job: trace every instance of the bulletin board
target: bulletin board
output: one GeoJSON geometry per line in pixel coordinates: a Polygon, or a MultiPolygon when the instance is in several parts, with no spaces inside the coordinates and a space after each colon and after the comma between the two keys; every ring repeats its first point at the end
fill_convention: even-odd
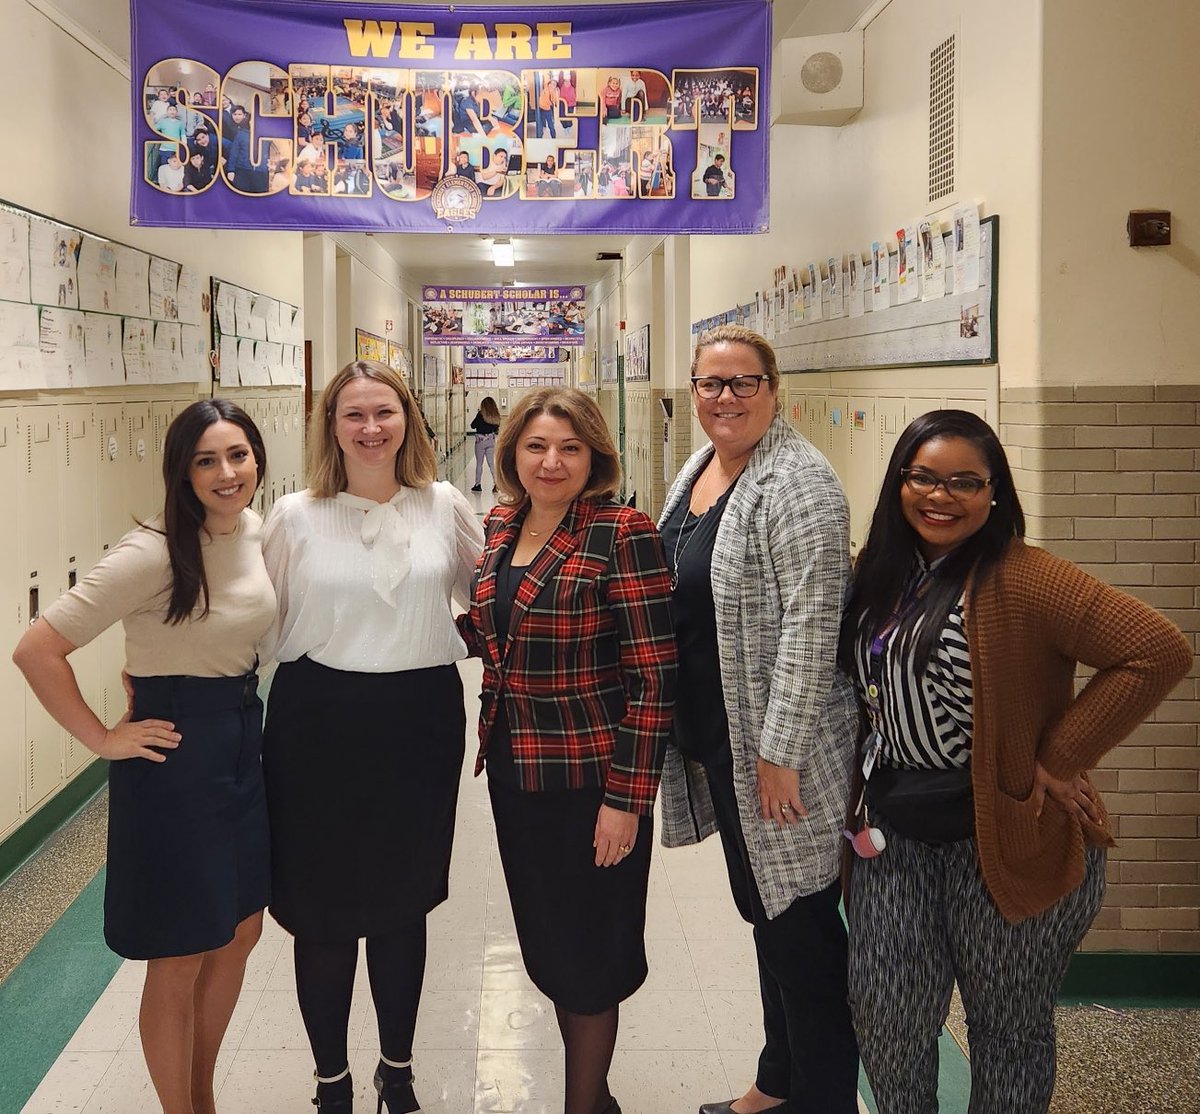
{"type": "Polygon", "coordinates": [[[213,348],[217,353],[220,386],[227,388],[275,386],[303,386],[305,381],[303,312],[298,307],[214,277],[212,281],[213,329],[213,348]]]}
{"type": "Polygon", "coordinates": [[[199,273],[194,269],[0,200],[0,391],[61,390],[140,384],[207,383],[211,378],[207,327],[208,296],[199,273]]]}
{"type": "Polygon", "coordinates": [[[359,328],[355,328],[356,346],[356,360],[369,360],[389,365],[388,356],[388,342],[386,338],[359,328]]]}
{"type": "Polygon", "coordinates": [[[412,371],[412,363],[410,354],[407,348],[394,341],[387,340],[387,365],[399,373],[406,380],[411,379],[412,371]]]}
{"type": "MultiPolygon", "coordinates": [[[[818,321],[787,331],[774,342],[781,372],[830,371],[948,365],[994,365],[998,359],[998,313],[999,217],[994,215],[979,220],[979,284],[976,290],[876,309],[861,316],[818,321]]],[[[896,272],[896,252],[891,253],[891,272],[896,272]]],[[[944,241],[954,234],[951,229],[943,234],[944,241]]]]}

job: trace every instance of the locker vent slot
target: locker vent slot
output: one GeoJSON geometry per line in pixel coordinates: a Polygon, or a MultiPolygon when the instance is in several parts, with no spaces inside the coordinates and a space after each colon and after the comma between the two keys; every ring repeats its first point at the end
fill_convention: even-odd
{"type": "Polygon", "coordinates": [[[928,200],[933,203],[955,191],[955,59],[956,36],[952,35],[931,51],[929,77],[929,137],[928,200]]]}

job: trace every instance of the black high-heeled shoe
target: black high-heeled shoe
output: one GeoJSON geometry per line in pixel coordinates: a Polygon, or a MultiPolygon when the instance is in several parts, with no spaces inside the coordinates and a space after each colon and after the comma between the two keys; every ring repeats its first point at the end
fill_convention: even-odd
{"type": "Polygon", "coordinates": [[[319,1110],[328,1112],[328,1114],[352,1114],[353,1106],[353,1081],[348,1074],[333,1082],[322,1082],[318,1080],[316,1094],[311,1101],[319,1110]]]}
{"type": "Polygon", "coordinates": [[[382,1114],[385,1106],[389,1114],[411,1114],[421,1109],[414,1092],[414,1076],[411,1066],[400,1068],[394,1067],[380,1060],[374,1076],[374,1084],[378,1097],[377,1114],[382,1114]]]}

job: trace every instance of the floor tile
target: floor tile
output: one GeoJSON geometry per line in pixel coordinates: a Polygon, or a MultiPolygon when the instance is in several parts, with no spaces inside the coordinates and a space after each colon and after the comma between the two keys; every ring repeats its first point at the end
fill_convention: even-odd
{"type": "Polygon", "coordinates": [[[739,915],[727,891],[723,896],[695,898],[676,898],[675,903],[684,935],[689,939],[742,939],[750,934],[751,928],[739,915]]]}
{"type": "Polygon", "coordinates": [[[562,1051],[508,1051],[488,1049],[481,1050],[478,1057],[475,1086],[475,1114],[560,1114],[563,1108],[564,1072],[562,1051]]]}
{"type": "MultiPolygon", "coordinates": [[[[476,1072],[476,1054],[473,1050],[418,1050],[413,1058],[414,1089],[424,1114],[466,1114],[473,1109],[476,1072]]],[[[375,1111],[378,1099],[372,1082],[378,1059],[377,1052],[362,1048],[352,1059],[352,1069],[355,1085],[356,1109],[370,1114],[375,1111]]]]}
{"type": "Polygon", "coordinates": [[[752,1049],[757,1052],[762,1045],[762,1003],[760,992],[756,990],[709,990],[702,993],[709,1020],[718,1048],[723,1051],[752,1049]]]}
{"type": "Polygon", "coordinates": [[[688,944],[685,940],[651,939],[646,942],[646,948],[649,974],[639,993],[656,990],[679,990],[694,991],[700,989],[688,944]]]}
{"type": "Polygon", "coordinates": [[[110,1051],[80,1052],[64,1052],[51,1067],[23,1108],[23,1114],[60,1114],[84,1110],[116,1054],[110,1051]]]}
{"type": "Polygon", "coordinates": [[[561,1048],[561,1041],[553,1006],[543,995],[536,991],[507,991],[483,990],[482,995],[478,1046],[483,1049],[514,1050],[521,1049],[552,1050],[561,1048]]]}
{"type": "Polygon", "coordinates": [[[609,1078],[611,1091],[618,1100],[624,1114],[693,1114],[701,1102],[719,1101],[728,1097],[726,1076],[719,1056],[716,1052],[686,1051],[655,1051],[620,1049],[615,1053],[609,1078]]]}
{"type": "Polygon", "coordinates": [[[713,940],[692,938],[687,941],[699,986],[703,990],[759,990],[758,968],[752,934],[747,930],[741,939],[729,939],[713,940]]]}
{"type": "MultiPolygon", "coordinates": [[[[477,1047],[480,1022],[480,991],[453,990],[449,991],[427,991],[422,995],[414,1043],[414,1049],[461,1050],[473,1050],[477,1047]]],[[[364,1020],[359,1041],[359,1048],[376,1051],[380,1048],[376,1014],[368,995],[364,1020]]]]}
{"type": "Polygon", "coordinates": [[[312,1057],[307,1048],[303,1050],[255,1050],[239,1052],[234,1058],[218,1097],[218,1103],[221,1114],[293,1114],[312,1109],[310,1101],[315,1092],[312,1057]]]}
{"type": "MultiPolygon", "coordinates": [[[[240,1043],[239,1052],[258,1050],[283,1051],[304,1051],[307,1055],[309,1046],[295,991],[261,991],[261,993],[240,1043]]],[[[366,1013],[369,995],[356,991],[353,995],[349,1027],[351,1049],[356,1047],[366,1013]]]]}
{"type": "Polygon", "coordinates": [[[496,934],[488,935],[484,950],[482,980],[482,988],[488,990],[520,990],[536,992],[536,988],[526,973],[516,934],[496,934]]]}
{"type": "Polygon", "coordinates": [[[716,1046],[712,1030],[709,1025],[701,992],[681,990],[641,990],[622,1005],[617,1045],[619,1049],[644,1050],[715,1050],[716,1046]]]}
{"type": "Polygon", "coordinates": [[[136,1028],[140,1003],[140,993],[134,992],[109,990],[102,994],[66,1046],[66,1052],[97,1051],[108,1051],[115,1052],[121,1048],[130,1032],[136,1028]]]}

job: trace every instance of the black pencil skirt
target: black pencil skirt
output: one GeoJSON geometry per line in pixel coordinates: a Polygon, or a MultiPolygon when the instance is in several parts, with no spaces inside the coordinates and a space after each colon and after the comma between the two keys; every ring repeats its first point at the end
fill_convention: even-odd
{"type": "Polygon", "coordinates": [[[531,981],[557,1006],[577,1014],[599,1014],[634,994],[648,975],[644,938],[652,833],[651,818],[641,817],[635,847],[619,864],[605,868],[595,866],[594,831],[604,793],[600,788],[529,792],[489,775],[489,787],[497,838],[524,964],[531,981]]]}
{"type": "Polygon", "coordinates": [[[279,665],[270,689],[263,757],[272,833],[272,915],[290,932],[303,939],[333,942],[387,933],[418,919],[446,899],[458,790],[465,749],[465,713],[461,681],[455,665],[388,673],[363,673],[334,670],[305,658],[279,665]]]}
{"type": "Polygon", "coordinates": [[[104,935],[111,950],[128,959],[150,959],[197,954],[229,944],[239,923],[268,904],[270,879],[267,817],[261,764],[262,704],[257,695],[257,676],[250,674],[243,677],[213,678],[182,676],[135,678],[133,720],[162,719],[172,722],[182,739],[161,764],[137,757],[109,763],[109,816],[104,935]]]}

